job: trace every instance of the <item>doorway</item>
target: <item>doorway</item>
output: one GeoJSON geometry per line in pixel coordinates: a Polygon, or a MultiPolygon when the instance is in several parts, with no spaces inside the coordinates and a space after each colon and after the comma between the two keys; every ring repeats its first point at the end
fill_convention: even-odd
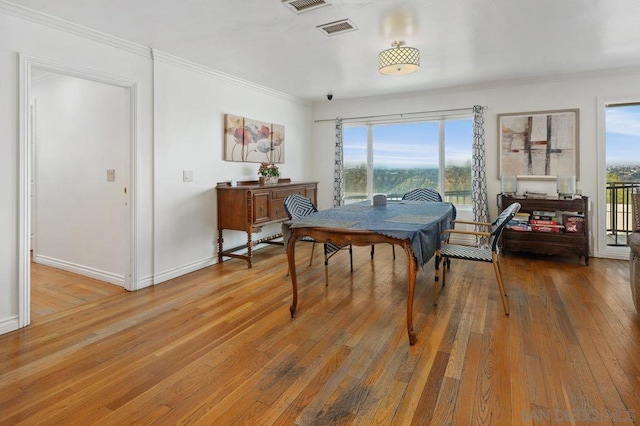
{"type": "Polygon", "coordinates": [[[632,206],[631,194],[640,189],[640,98],[630,100],[600,100],[599,111],[600,116],[599,122],[603,130],[599,131],[600,147],[599,211],[601,212],[598,224],[599,249],[603,257],[627,259],[629,254],[629,249],[627,245],[627,237],[633,231],[632,206]]]}
{"type": "Polygon", "coordinates": [[[36,262],[122,286],[128,290],[135,290],[134,198],[136,111],[137,88],[135,83],[94,72],[74,69],[21,55],[21,101],[19,251],[19,327],[30,324],[31,302],[31,230],[33,225],[33,254],[36,262]]]}

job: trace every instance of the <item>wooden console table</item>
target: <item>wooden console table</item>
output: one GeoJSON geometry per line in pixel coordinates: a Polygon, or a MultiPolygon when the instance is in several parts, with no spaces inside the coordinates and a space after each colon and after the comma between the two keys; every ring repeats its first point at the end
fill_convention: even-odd
{"type": "Polygon", "coordinates": [[[245,259],[248,263],[248,267],[252,268],[253,247],[260,243],[277,244],[283,244],[272,240],[282,236],[280,233],[252,241],[252,234],[260,232],[263,226],[282,222],[288,219],[284,206],[284,200],[288,195],[297,194],[307,197],[317,204],[317,182],[293,182],[289,179],[279,179],[278,184],[260,185],[258,181],[240,181],[234,186],[227,182],[218,183],[216,187],[217,195],[218,261],[222,262],[224,256],[245,259]],[[229,230],[243,231],[247,233],[247,240],[246,244],[223,250],[223,233],[224,229],[229,230]],[[248,250],[246,254],[235,253],[244,249],[248,250]]]}
{"type": "Polygon", "coordinates": [[[584,226],[580,232],[560,232],[556,233],[544,232],[527,232],[505,229],[502,234],[501,245],[504,251],[520,251],[561,256],[567,256],[574,255],[583,257],[586,265],[588,265],[589,259],[589,201],[587,196],[572,199],[544,198],[540,199],[508,196],[501,193],[499,197],[499,208],[500,212],[516,201],[521,204],[520,212],[530,213],[534,211],[564,211],[577,212],[584,215],[584,226]]]}

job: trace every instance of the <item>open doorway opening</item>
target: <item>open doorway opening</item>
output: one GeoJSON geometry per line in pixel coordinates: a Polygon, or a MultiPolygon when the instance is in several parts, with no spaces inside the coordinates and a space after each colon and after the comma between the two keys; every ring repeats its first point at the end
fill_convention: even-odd
{"type": "Polygon", "coordinates": [[[606,163],[607,179],[606,183],[607,225],[607,246],[627,246],[627,235],[632,232],[631,207],[631,193],[640,187],[640,101],[636,103],[612,104],[606,105],[605,115],[606,119],[606,163]]]}
{"type": "Polygon", "coordinates": [[[19,327],[29,325],[31,318],[31,257],[38,263],[117,285],[129,290],[135,290],[135,200],[134,196],[136,115],[137,83],[96,72],[75,69],[20,55],[20,98],[21,104],[19,246],[19,327]]]}
{"type": "Polygon", "coordinates": [[[604,207],[603,216],[599,222],[600,247],[601,251],[607,257],[628,258],[627,236],[633,231],[632,208],[632,193],[640,189],[640,99],[636,100],[602,101],[601,106],[602,121],[604,122],[603,142],[604,160],[601,187],[600,205],[604,207]]]}
{"type": "Polygon", "coordinates": [[[31,75],[31,104],[30,108],[31,130],[31,251],[33,266],[39,265],[32,272],[32,314],[37,315],[71,307],[99,296],[108,290],[102,282],[124,287],[127,260],[128,231],[127,196],[124,192],[129,180],[129,88],[125,88],[34,68],[31,75]],[[62,274],[42,265],[78,274],[62,274]],[[94,279],[82,281],[83,276],[94,279]]]}

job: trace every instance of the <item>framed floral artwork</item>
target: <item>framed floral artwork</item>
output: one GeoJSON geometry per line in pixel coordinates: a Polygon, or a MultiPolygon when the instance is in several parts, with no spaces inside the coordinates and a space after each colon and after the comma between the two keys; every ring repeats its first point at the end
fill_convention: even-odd
{"type": "Polygon", "coordinates": [[[225,149],[224,158],[227,161],[235,161],[240,162],[244,161],[244,118],[230,114],[225,114],[224,123],[225,123],[224,144],[225,149]]]}
{"type": "Polygon", "coordinates": [[[271,163],[276,164],[280,164],[284,163],[284,141],[285,139],[284,126],[279,124],[272,124],[271,141],[271,163]]]}
{"type": "Polygon", "coordinates": [[[271,124],[247,118],[244,118],[244,162],[254,162],[259,163],[271,161],[271,124]]]}
{"type": "Polygon", "coordinates": [[[224,160],[238,162],[251,162],[260,163],[265,162],[273,164],[280,164],[284,163],[284,141],[285,129],[283,125],[269,123],[225,113],[224,120],[224,160]]]}

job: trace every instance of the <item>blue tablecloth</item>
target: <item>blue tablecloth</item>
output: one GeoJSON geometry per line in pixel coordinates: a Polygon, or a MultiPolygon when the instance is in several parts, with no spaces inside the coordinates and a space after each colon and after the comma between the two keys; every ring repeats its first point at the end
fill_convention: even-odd
{"type": "Polygon", "coordinates": [[[409,239],[412,252],[420,265],[424,265],[434,254],[440,243],[440,232],[451,227],[451,222],[456,216],[455,207],[450,203],[402,201],[400,202],[390,202],[385,206],[373,206],[368,202],[362,202],[333,208],[317,212],[304,217],[283,223],[283,234],[285,238],[285,246],[290,234],[288,228],[315,227],[323,227],[373,231],[373,232],[399,239],[409,239]]]}

